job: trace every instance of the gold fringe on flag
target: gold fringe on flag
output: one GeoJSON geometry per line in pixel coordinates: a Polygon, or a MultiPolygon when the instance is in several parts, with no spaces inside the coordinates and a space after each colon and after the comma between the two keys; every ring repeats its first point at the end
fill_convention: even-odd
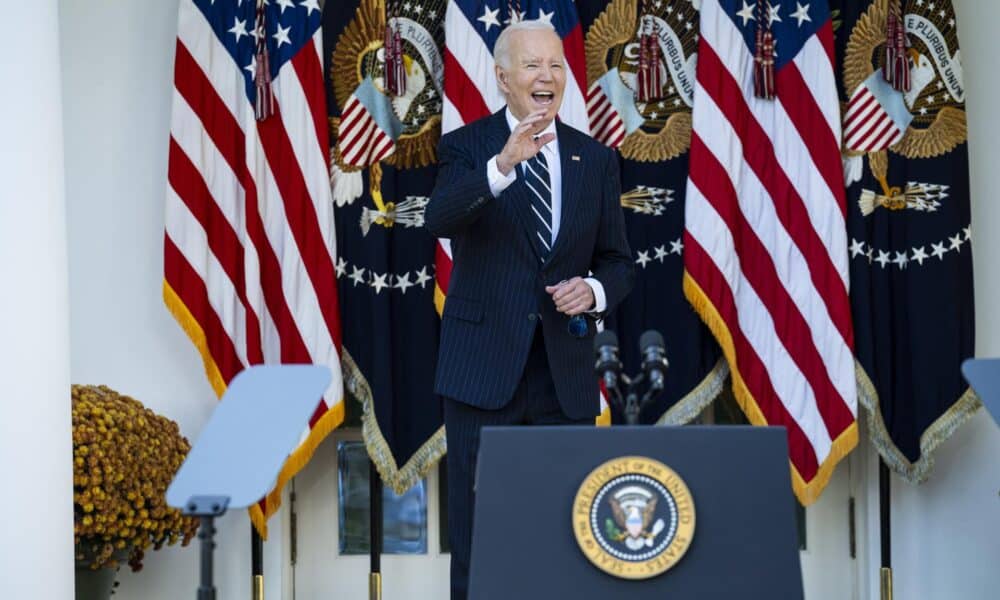
{"type": "Polygon", "coordinates": [[[928,479],[934,464],[933,455],[938,446],[951,436],[959,427],[970,419],[982,406],[981,401],[971,388],[967,389],[953,405],[923,432],[920,438],[921,458],[914,464],[902,453],[890,437],[881,412],[878,394],[868,375],[860,364],[856,360],[855,365],[859,404],[864,407],[868,415],[870,440],[888,467],[904,479],[913,484],[922,483],[928,479]]]}
{"type": "MultiPolygon", "coordinates": [[[[263,510],[258,503],[248,509],[251,522],[263,539],[267,539],[267,521],[280,507],[283,488],[309,461],[322,441],[333,430],[344,422],[344,397],[341,389],[341,395],[311,429],[307,437],[289,457],[279,473],[275,486],[266,496],[263,510]]],[[[217,396],[221,399],[226,389],[226,384],[208,349],[205,335],[203,330],[184,303],[165,279],[163,285],[163,295],[166,306],[201,354],[208,379],[217,396]]]]}
{"type": "MultiPolygon", "coordinates": [[[[769,424],[755,399],[748,389],[735,360],[735,349],[730,331],[715,307],[695,280],[685,271],[683,281],[683,287],[685,295],[695,310],[713,333],[730,365],[735,399],[751,423],[756,426],[765,426],[769,424]]],[[[808,506],[817,500],[828,483],[837,464],[853,450],[858,440],[858,428],[856,420],[833,441],[827,457],[819,467],[815,477],[809,482],[805,481],[790,461],[790,467],[793,490],[800,503],[804,506],[808,506]]]]}
{"type": "Polygon", "coordinates": [[[712,404],[722,391],[726,379],[730,374],[729,364],[724,356],[719,358],[715,366],[698,385],[661,416],[657,421],[656,425],[682,425],[690,423],[700,415],[706,408],[712,404]]]}
{"type": "Polygon", "coordinates": [[[430,472],[430,471],[446,453],[445,428],[441,426],[410,458],[402,467],[398,466],[378,424],[374,408],[374,401],[370,386],[347,349],[342,348],[341,362],[345,385],[349,393],[363,405],[362,430],[367,452],[377,469],[384,484],[390,488],[398,495],[402,494],[430,472]]]}

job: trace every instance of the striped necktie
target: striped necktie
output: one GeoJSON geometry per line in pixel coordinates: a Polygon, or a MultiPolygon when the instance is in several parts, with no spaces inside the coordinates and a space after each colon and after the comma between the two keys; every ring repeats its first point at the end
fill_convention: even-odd
{"type": "Polygon", "coordinates": [[[530,191],[530,206],[535,219],[535,225],[536,231],[533,239],[539,252],[539,256],[543,260],[547,257],[550,251],[553,237],[552,232],[552,196],[548,164],[543,154],[540,150],[535,156],[524,161],[524,176],[526,184],[530,191]]]}

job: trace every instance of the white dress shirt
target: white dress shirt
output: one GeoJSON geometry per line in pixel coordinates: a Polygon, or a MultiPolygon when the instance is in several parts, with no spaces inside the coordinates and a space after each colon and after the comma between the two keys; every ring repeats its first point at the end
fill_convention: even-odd
{"type": "MultiPolygon", "coordinates": [[[[556,126],[554,119],[538,136],[550,133],[556,137],[546,144],[540,150],[543,154],[549,169],[549,175],[552,194],[552,237],[550,241],[553,246],[558,234],[561,221],[562,196],[560,156],[556,126]]],[[[502,192],[514,182],[518,174],[518,169],[524,169],[522,165],[517,165],[506,175],[502,174],[497,165],[497,155],[487,162],[487,177],[490,190],[494,198],[498,198],[502,192]]],[[[588,277],[584,279],[592,289],[595,301],[595,305],[591,312],[603,312],[606,307],[606,299],[603,286],[596,278],[588,277]]],[[[514,130],[519,122],[507,108],[505,114],[510,130],[514,130]]]]}

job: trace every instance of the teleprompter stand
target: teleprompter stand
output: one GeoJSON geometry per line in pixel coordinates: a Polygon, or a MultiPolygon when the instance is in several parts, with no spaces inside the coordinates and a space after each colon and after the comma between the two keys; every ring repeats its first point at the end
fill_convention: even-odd
{"type": "Polygon", "coordinates": [[[294,449],[331,380],[330,370],[324,366],[306,365],[251,366],[234,378],[167,491],[167,504],[200,519],[200,582],[196,600],[217,600],[213,581],[214,521],[230,508],[244,508],[258,502],[271,488],[283,464],[294,449]]]}

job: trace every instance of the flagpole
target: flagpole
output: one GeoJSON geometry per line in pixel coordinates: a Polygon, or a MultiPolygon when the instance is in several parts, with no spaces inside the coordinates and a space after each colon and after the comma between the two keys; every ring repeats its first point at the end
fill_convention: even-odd
{"type": "Polygon", "coordinates": [[[383,530],[382,482],[374,462],[369,461],[370,472],[369,476],[370,486],[370,565],[369,588],[369,600],[382,600],[382,587],[380,567],[380,561],[382,550],[383,530]]]}
{"type": "Polygon", "coordinates": [[[881,558],[880,581],[880,600],[893,600],[892,584],[891,551],[891,502],[890,473],[887,465],[880,457],[879,464],[879,493],[881,558]]]}
{"type": "Polygon", "coordinates": [[[263,542],[262,538],[251,522],[251,561],[252,583],[252,600],[264,600],[264,584],[262,559],[263,551],[263,542]]]}

